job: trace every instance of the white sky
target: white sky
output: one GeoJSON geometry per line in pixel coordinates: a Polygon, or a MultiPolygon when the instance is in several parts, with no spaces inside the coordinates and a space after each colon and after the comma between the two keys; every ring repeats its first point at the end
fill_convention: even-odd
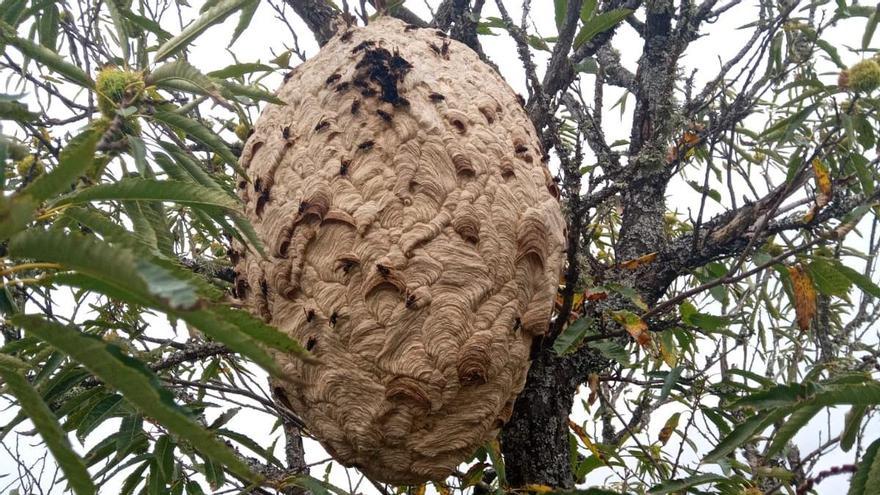
{"type": "MultiPolygon", "coordinates": [[[[263,1],[250,27],[231,49],[231,53],[223,49],[235,26],[235,17],[208,30],[190,50],[190,61],[205,73],[233,64],[233,53],[238,62],[268,62],[290,43],[288,32],[269,6],[263,1]]],[[[751,20],[756,10],[755,3],[747,1],[704,30],[709,35],[691,44],[682,61],[683,72],[689,74],[693,68],[697,68],[697,87],[715,74],[715,69],[741,47],[751,32],[736,27],[751,20]]],[[[483,48],[515,90],[526,95],[524,74],[512,40],[503,34],[494,37],[482,36],[483,48]]],[[[838,409],[819,416],[795,438],[803,453],[808,452],[827,439],[825,432],[840,433],[844,411],[838,409]]],[[[270,445],[275,435],[271,434],[272,419],[267,417],[258,420],[244,410],[226,426],[231,429],[244,433],[265,446],[270,445]]],[[[641,38],[625,23],[613,39],[613,46],[620,50],[624,65],[634,72],[642,45],[641,38]]],[[[843,22],[829,37],[836,42],[845,63],[856,62],[860,57],[847,51],[844,46],[858,46],[864,20],[843,22]]],[[[552,2],[548,0],[533,0],[532,19],[539,33],[551,37],[555,32],[552,2]]],[[[685,212],[699,203],[699,195],[680,181],[668,190],[670,208],[685,212]]],[[[629,122],[617,110],[607,111],[603,119],[608,142],[629,138],[629,122]]],[[[681,407],[670,405],[655,412],[648,430],[650,439],[655,439],[667,418],[681,407]]],[[[291,21],[300,36],[300,46],[311,56],[317,49],[304,25],[297,19],[291,21]]],[[[848,486],[848,476],[836,476],[821,484],[820,493],[843,492],[848,486]]],[[[816,470],[853,461],[852,456],[838,451],[826,457],[816,470]]],[[[306,440],[307,462],[326,460],[327,455],[315,441],[306,440]]],[[[599,469],[589,476],[586,486],[617,481],[608,469],[599,469]]],[[[5,452],[0,452],[0,488],[8,481],[2,474],[14,473],[15,465],[5,452]]],[[[22,437],[24,456],[32,458],[42,452],[35,437],[22,437]]],[[[83,446],[72,440],[84,453],[102,438],[101,432],[110,433],[119,421],[109,422],[83,446]]],[[[338,486],[347,489],[349,480],[342,468],[336,464],[329,479],[338,486]]],[[[621,97],[622,90],[607,87],[605,97],[606,111],[621,97]]],[[[408,0],[405,6],[427,18],[431,17],[421,1],[408,0]]],[[[577,399],[571,418],[581,424],[588,416],[577,399]]],[[[505,0],[505,4],[515,21],[520,18],[518,1],[505,0]]],[[[681,439],[674,435],[664,450],[674,455],[681,439]]],[[[281,81],[281,73],[270,76],[264,81],[269,88],[275,88],[281,81]]],[[[484,16],[498,16],[494,1],[486,1],[484,16]]],[[[874,420],[865,438],[871,439],[880,435],[880,426],[874,420]]],[[[171,331],[164,319],[155,319],[154,335],[163,328],[171,331]]],[[[542,70],[547,57],[546,52],[535,52],[537,65],[542,70]]],[[[170,20],[162,26],[172,33],[180,30],[176,20],[170,20]]],[[[708,440],[690,437],[703,448],[702,455],[710,448],[708,440]]],[[[592,80],[587,78],[585,100],[592,101],[592,80]]],[[[722,207],[709,201],[707,216],[719,211],[722,207]]],[[[0,412],[0,425],[12,417],[12,411],[0,412]]],[[[312,476],[322,477],[323,465],[312,469],[312,476]]],[[[276,455],[283,460],[283,440],[276,448],[276,455]]],[[[684,453],[682,463],[692,461],[694,456],[684,453]]],[[[372,487],[361,484],[360,491],[373,492],[372,487]]],[[[830,81],[836,79],[836,74],[830,71],[825,77],[830,81]]],[[[102,493],[114,493],[113,485],[109,485],[102,493]]],[[[187,337],[185,331],[176,337],[183,342],[187,337]]],[[[433,0],[429,3],[435,7],[440,2],[433,0]]],[[[191,1],[196,8],[203,2],[191,1]]],[[[209,420],[219,413],[209,414],[209,420]]],[[[27,431],[28,426],[17,431],[27,431]]]]}

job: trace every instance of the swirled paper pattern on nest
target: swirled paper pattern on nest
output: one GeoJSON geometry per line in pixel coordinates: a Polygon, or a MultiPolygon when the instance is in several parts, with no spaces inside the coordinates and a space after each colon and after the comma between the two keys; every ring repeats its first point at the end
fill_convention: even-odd
{"type": "Polygon", "coordinates": [[[443,477],[494,435],[509,416],[527,374],[531,340],[547,329],[563,256],[565,236],[557,189],[545,166],[533,126],[509,86],[468,48],[433,30],[413,28],[391,18],[383,18],[364,28],[353,28],[336,36],[313,58],[296,69],[277,93],[288,105],[267,107],[245,145],[241,160],[251,182],[239,184],[249,217],[267,248],[268,259],[249,252],[238,261],[237,295],[247,299],[253,311],[309,347],[322,363],[308,364],[282,354],[275,354],[291,382],[278,385],[313,435],[340,461],[382,481],[405,485],[443,477]]]}

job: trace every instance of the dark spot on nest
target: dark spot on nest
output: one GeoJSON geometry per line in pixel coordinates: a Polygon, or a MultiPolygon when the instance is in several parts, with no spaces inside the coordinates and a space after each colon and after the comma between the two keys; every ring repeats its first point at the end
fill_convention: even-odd
{"type": "Polygon", "coordinates": [[[350,41],[351,38],[353,34],[353,30],[348,30],[343,33],[340,38],[341,41],[346,42],[350,41]]]}
{"type": "Polygon", "coordinates": [[[248,183],[244,180],[240,180],[237,185],[239,189],[245,189],[247,184],[248,183]]]}
{"type": "Polygon", "coordinates": [[[309,205],[309,203],[305,201],[301,201],[298,207],[298,213],[303,213],[305,209],[307,209],[309,205]]]}
{"type": "Polygon", "coordinates": [[[443,101],[445,100],[445,96],[439,93],[433,92],[429,94],[429,99],[433,102],[438,102],[443,101]]]}
{"type": "Polygon", "coordinates": [[[444,41],[441,46],[441,50],[440,52],[443,57],[443,58],[448,60],[449,52],[449,48],[450,44],[449,41],[444,41]]]}
{"type": "Polygon", "coordinates": [[[528,151],[528,147],[522,144],[517,144],[515,147],[515,153],[520,154],[525,153],[528,151]]]}
{"type": "Polygon", "coordinates": [[[399,96],[397,100],[394,104],[395,107],[409,107],[410,104],[408,99],[404,97],[400,96],[399,96]]]}
{"type": "Polygon", "coordinates": [[[315,127],[314,130],[316,131],[320,131],[328,127],[329,126],[329,122],[325,120],[321,120],[315,127]]]}
{"type": "Polygon", "coordinates": [[[513,331],[515,332],[519,330],[522,326],[522,322],[520,317],[516,317],[514,322],[513,331]]]}
{"type": "Polygon", "coordinates": [[[348,274],[351,270],[357,264],[355,261],[351,260],[342,260],[340,263],[340,268],[342,269],[343,273],[348,274]]]}
{"type": "Polygon", "coordinates": [[[377,264],[376,266],[379,273],[384,277],[388,277],[390,274],[390,269],[387,267],[381,264],[377,264]]]}
{"type": "Polygon", "coordinates": [[[253,183],[253,187],[255,192],[261,192],[262,190],[262,178],[259,177],[255,179],[253,183]]]}
{"type": "Polygon", "coordinates": [[[241,278],[236,278],[235,285],[233,290],[235,297],[239,298],[243,298],[246,294],[247,288],[247,281],[241,278]]]}
{"type": "MultiPolygon", "coordinates": [[[[412,66],[408,61],[401,57],[396,50],[394,54],[383,48],[370,48],[365,51],[363,58],[356,64],[357,74],[354,80],[367,81],[378,86],[381,95],[380,100],[394,104],[398,104],[400,97],[398,89],[398,85],[405,77],[412,66]]],[[[376,95],[375,89],[365,87],[361,93],[366,97],[376,95]]]]}
{"type": "Polygon", "coordinates": [[[387,112],[384,111],[380,109],[377,109],[376,112],[385,122],[392,122],[393,118],[393,116],[387,112]]]}
{"type": "Polygon", "coordinates": [[[289,125],[282,128],[282,135],[285,140],[290,139],[291,135],[291,130],[289,125]]]}
{"type": "Polygon", "coordinates": [[[441,54],[441,49],[439,46],[432,42],[429,42],[429,45],[432,50],[437,54],[441,54]]]}
{"type": "Polygon", "coordinates": [[[343,82],[338,85],[335,89],[336,92],[343,92],[349,89],[351,83],[347,82],[343,82]]]}
{"type": "Polygon", "coordinates": [[[352,49],[351,53],[357,53],[357,52],[365,49],[370,46],[374,46],[375,42],[370,40],[367,40],[362,42],[357,45],[352,49]]]}
{"type": "Polygon", "coordinates": [[[522,95],[518,94],[516,94],[516,98],[520,105],[520,106],[524,108],[526,104],[526,102],[522,95]]]}
{"type": "Polygon", "coordinates": [[[261,193],[257,200],[256,205],[255,211],[257,216],[261,217],[266,204],[270,199],[269,191],[267,190],[261,193]]]}
{"type": "Polygon", "coordinates": [[[358,113],[361,105],[361,101],[359,100],[354,100],[351,107],[351,114],[353,114],[353,115],[358,113]]]}
{"type": "Polygon", "coordinates": [[[411,24],[406,24],[404,30],[406,32],[412,31],[413,30],[418,29],[418,26],[411,24]]]}
{"type": "Polygon", "coordinates": [[[306,322],[310,322],[314,319],[315,313],[314,309],[310,309],[306,311],[306,322]]]}
{"type": "Polygon", "coordinates": [[[295,71],[289,71],[284,75],[283,80],[285,83],[289,81],[289,79],[293,76],[294,72],[295,71]]]}
{"type": "Polygon", "coordinates": [[[268,284],[266,280],[262,279],[260,282],[260,286],[261,294],[264,299],[268,299],[268,284]]]}
{"type": "Polygon", "coordinates": [[[413,294],[409,294],[406,298],[405,305],[406,308],[411,308],[414,304],[416,300],[415,296],[413,294]]]}
{"type": "Polygon", "coordinates": [[[348,173],[349,168],[351,160],[342,160],[340,168],[338,173],[342,176],[346,176],[348,173]]]}
{"type": "Polygon", "coordinates": [[[366,151],[371,150],[375,143],[372,139],[367,141],[363,142],[358,145],[358,149],[362,151],[366,151]]]}
{"type": "Polygon", "coordinates": [[[329,322],[330,326],[335,326],[337,322],[338,318],[338,313],[335,311],[333,311],[329,319],[329,322]]]}
{"type": "Polygon", "coordinates": [[[325,84],[328,85],[328,86],[341,78],[341,75],[338,73],[334,73],[334,74],[330,76],[326,79],[325,84]]]}
{"type": "Polygon", "coordinates": [[[317,339],[314,337],[309,337],[307,341],[306,348],[308,351],[312,351],[315,347],[317,343],[317,339]]]}

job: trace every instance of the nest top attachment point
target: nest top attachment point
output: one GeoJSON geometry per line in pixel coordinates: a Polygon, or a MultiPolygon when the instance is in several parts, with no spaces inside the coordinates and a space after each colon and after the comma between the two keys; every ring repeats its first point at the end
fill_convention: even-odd
{"type": "Polygon", "coordinates": [[[253,312],[306,345],[321,361],[316,365],[279,353],[274,355],[290,380],[277,385],[313,435],[341,463],[359,468],[374,480],[406,485],[444,478],[494,435],[509,417],[527,375],[532,338],[547,331],[565,248],[564,223],[558,203],[558,190],[547,169],[535,130],[512,89],[468,48],[433,29],[418,29],[386,16],[363,28],[351,28],[335,36],[315,57],[293,70],[277,94],[287,105],[266,107],[244,148],[241,163],[251,180],[239,186],[248,214],[269,253],[265,260],[253,253],[238,252],[236,294],[247,300],[253,312]]]}

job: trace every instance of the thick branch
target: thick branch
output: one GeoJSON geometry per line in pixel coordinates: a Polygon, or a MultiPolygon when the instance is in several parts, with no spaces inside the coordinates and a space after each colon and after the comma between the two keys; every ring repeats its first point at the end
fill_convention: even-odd
{"type": "Polygon", "coordinates": [[[328,42],[337,31],[340,13],[334,5],[328,0],[285,0],[299,17],[303,20],[314,35],[318,44],[322,46],[328,42]]]}

